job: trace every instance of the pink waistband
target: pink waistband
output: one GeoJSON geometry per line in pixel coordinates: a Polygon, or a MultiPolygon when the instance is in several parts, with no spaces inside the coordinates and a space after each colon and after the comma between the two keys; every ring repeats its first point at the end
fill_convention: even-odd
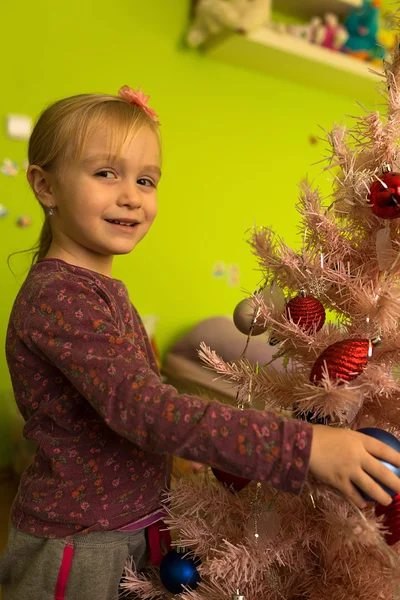
{"type": "Polygon", "coordinates": [[[118,531],[135,531],[146,528],[156,522],[161,520],[167,516],[167,513],[163,510],[159,510],[159,511],[141,519],[142,520],[132,522],[127,525],[123,527],[118,529],[118,531]]]}
{"type": "Polygon", "coordinates": [[[125,532],[130,532],[140,530],[146,528],[152,565],[160,565],[163,555],[171,549],[171,540],[169,532],[163,520],[167,515],[166,510],[160,510],[140,520],[127,525],[122,528],[118,529],[118,531],[125,532]]]}

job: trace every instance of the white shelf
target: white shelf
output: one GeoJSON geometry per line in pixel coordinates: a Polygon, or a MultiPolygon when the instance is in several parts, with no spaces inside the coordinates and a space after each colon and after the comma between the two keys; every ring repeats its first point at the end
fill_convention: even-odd
{"type": "Polygon", "coordinates": [[[273,8],[280,12],[289,14],[309,20],[312,16],[322,16],[328,12],[334,13],[342,18],[347,16],[351,11],[362,6],[362,0],[273,0],[273,8]]]}
{"type": "Polygon", "coordinates": [[[246,35],[231,34],[216,38],[208,43],[204,52],[210,57],[242,67],[249,69],[261,71],[267,74],[296,81],[304,85],[321,88],[337,94],[351,97],[356,101],[363,103],[376,101],[379,97],[375,90],[380,78],[370,72],[370,68],[379,71],[378,67],[362,61],[349,57],[344,54],[326,49],[285,33],[280,33],[268,28],[264,28],[246,35]]]}

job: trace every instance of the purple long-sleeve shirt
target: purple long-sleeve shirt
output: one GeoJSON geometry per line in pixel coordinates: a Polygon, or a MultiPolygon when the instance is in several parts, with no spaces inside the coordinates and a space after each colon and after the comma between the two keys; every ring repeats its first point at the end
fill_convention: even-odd
{"type": "Polygon", "coordinates": [[[254,480],[267,481],[275,488],[295,493],[299,491],[307,473],[312,437],[312,427],[300,421],[287,421],[277,414],[252,410],[240,411],[217,402],[178,393],[174,387],[162,383],[150,344],[138,314],[132,305],[125,285],[119,281],[56,259],[43,259],[33,266],[16,299],[10,319],[6,345],[7,359],[17,404],[26,422],[24,435],[38,443],[38,450],[32,465],[23,475],[12,513],[12,523],[24,532],[43,537],[62,537],[84,531],[114,530],[150,514],[160,507],[163,491],[168,484],[171,455],[201,462],[254,480]]]}

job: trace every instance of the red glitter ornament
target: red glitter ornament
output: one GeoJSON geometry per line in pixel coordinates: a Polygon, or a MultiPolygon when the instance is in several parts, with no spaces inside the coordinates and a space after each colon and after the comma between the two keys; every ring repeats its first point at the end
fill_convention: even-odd
{"type": "Polygon", "coordinates": [[[212,471],[217,480],[222,483],[229,488],[233,488],[237,492],[241,491],[245,487],[249,484],[251,480],[230,474],[216,468],[212,468],[212,471]]]}
{"type": "Polygon", "coordinates": [[[316,298],[312,296],[302,296],[300,295],[290,300],[286,307],[286,313],[287,317],[300,327],[305,333],[309,333],[315,330],[319,331],[325,323],[325,310],[321,302],[316,298]]]}
{"type": "Polygon", "coordinates": [[[371,186],[368,198],[372,201],[372,212],[382,219],[391,219],[400,218],[400,173],[396,173],[389,170],[391,168],[387,166],[387,171],[380,176],[379,180],[373,182],[371,186]]]}
{"type": "Polygon", "coordinates": [[[393,545],[400,541],[400,493],[393,498],[392,503],[388,506],[384,506],[377,503],[375,506],[375,513],[377,517],[384,515],[383,525],[389,530],[383,534],[388,545],[393,545]]]}
{"type": "Polygon", "coordinates": [[[354,338],[340,341],[328,346],[320,355],[314,363],[310,376],[310,382],[317,384],[322,380],[324,371],[327,369],[330,379],[334,380],[341,379],[345,381],[350,381],[356,378],[363,370],[367,364],[370,353],[373,347],[371,342],[367,339],[354,338]]]}

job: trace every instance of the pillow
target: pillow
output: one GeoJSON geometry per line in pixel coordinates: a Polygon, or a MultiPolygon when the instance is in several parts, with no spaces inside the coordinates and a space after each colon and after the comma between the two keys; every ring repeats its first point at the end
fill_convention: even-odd
{"type": "MultiPolygon", "coordinates": [[[[221,316],[217,316],[204,320],[199,323],[170,348],[170,353],[180,355],[194,362],[201,363],[198,354],[198,350],[202,341],[226,361],[233,361],[238,360],[243,351],[246,343],[247,336],[238,331],[235,326],[231,317],[221,316]]],[[[267,334],[260,334],[262,335],[251,337],[246,354],[247,359],[252,365],[258,362],[260,366],[270,361],[275,353],[277,353],[277,348],[269,345],[268,340],[269,338],[267,334]]],[[[275,369],[282,370],[282,365],[283,359],[279,359],[274,362],[275,369]]]]}

